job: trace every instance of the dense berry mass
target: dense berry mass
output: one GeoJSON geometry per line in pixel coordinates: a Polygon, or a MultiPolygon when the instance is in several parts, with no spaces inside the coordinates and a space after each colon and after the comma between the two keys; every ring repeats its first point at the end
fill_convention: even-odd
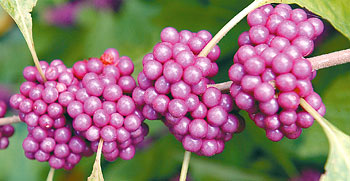
{"type": "Polygon", "coordinates": [[[224,143],[232,138],[233,133],[240,132],[244,126],[244,120],[237,112],[237,108],[229,94],[223,94],[216,88],[207,88],[208,84],[215,83],[209,78],[216,75],[218,71],[218,67],[215,61],[219,58],[220,52],[219,46],[215,46],[208,55],[207,57],[198,57],[199,53],[211,39],[212,35],[208,31],[204,30],[195,33],[185,30],[178,32],[175,28],[167,27],[162,30],[160,37],[162,41],[154,46],[153,52],[144,56],[143,61],[143,70],[138,76],[139,87],[135,88],[132,96],[138,107],[142,107],[142,112],[145,117],[150,120],[161,119],[169,129],[172,134],[181,142],[187,151],[194,152],[200,155],[211,156],[222,152],[224,148],[224,143]]]}
{"type": "Polygon", "coordinates": [[[10,102],[12,107],[19,110],[21,120],[27,124],[29,134],[23,142],[23,147],[26,157],[40,161],[48,161],[51,167],[58,169],[72,169],[80,160],[82,156],[89,156],[96,152],[98,143],[100,139],[104,140],[102,151],[106,160],[113,161],[119,157],[123,159],[131,159],[135,153],[135,145],[141,142],[148,132],[148,126],[143,122],[144,118],[136,108],[134,101],[131,97],[131,93],[136,86],[136,81],[130,76],[134,69],[133,62],[127,57],[120,57],[117,50],[110,48],[105,51],[100,58],[93,58],[76,62],[72,68],[67,68],[61,60],[54,60],[49,64],[42,60],[40,64],[48,81],[44,81],[35,67],[26,67],[23,72],[24,77],[27,81],[20,86],[20,93],[12,96],[10,102]]]}
{"type": "Polygon", "coordinates": [[[40,61],[40,65],[48,81],[44,81],[35,67],[29,66],[23,70],[23,75],[26,80],[20,87],[20,93],[12,96],[10,100],[10,106],[20,111],[19,115],[22,121],[27,123],[28,135],[24,140],[22,145],[26,157],[30,159],[34,159],[41,162],[47,161],[52,168],[58,169],[63,168],[69,170],[73,168],[80,160],[84,156],[91,156],[93,152],[90,147],[90,143],[84,139],[84,137],[72,128],[72,118],[67,113],[68,104],[75,99],[75,91],[79,89],[80,81],[74,75],[72,69],[65,66],[61,60],[54,60],[49,64],[44,61],[40,61]]]}
{"type": "Polygon", "coordinates": [[[148,133],[148,127],[143,121],[145,120],[140,111],[135,105],[135,101],[130,95],[136,87],[136,83],[134,79],[131,75],[134,70],[134,65],[130,58],[125,56],[120,57],[117,50],[110,48],[105,51],[100,58],[92,58],[87,61],[81,61],[74,63],[73,70],[74,75],[78,76],[81,81],[81,86],[76,93],[76,100],[69,103],[67,109],[68,114],[73,118],[72,126],[76,130],[82,133],[87,140],[91,142],[91,149],[96,152],[99,140],[102,139],[104,140],[102,152],[106,160],[113,161],[119,157],[126,160],[133,158],[135,151],[135,147],[138,143],[142,142],[144,138],[148,133]]]}
{"type": "Polygon", "coordinates": [[[72,129],[72,118],[66,114],[68,103],[75,99],[74,91],[78,89],[80,82],[74,75],[72,69],[65,66],[61,60],[54,60],[49,64],[44,61],[40,61],[40,65],[48,81],[44,81],[35,67],[28,66],[23,71],[23,75],[26,80],[20,87],[20,93],[12,96],[10,100],[10,106],[20,111],[20,117],[27,125],[28,135],[24,140],[22,145],[26,157],[30,159],[34,159],[41,162],[47,161],[52,168],[58,169],[63,168],[69,170],[73,168],[80,160],[84,156],[88,156],[92,155],[89,143],[78,133],[72,129]]]}
{"type": "Polygon", "coordinates": [[[290,139],[296,139],[301,133],[303,128],[307,128],[311,126],[314,120],[312,116],[302,109],[299,105],[300,98],[304,98],[310,105],[322,115],[325,115],[325,107],[319,95],[313,91],[311,80],[314,78],[311,64],[305,57],[311,54],[314,48],[313,40],[317,38],[323,31],[323,24],[318,18],[308,18],[304,10],[300,9],[296,9],[292,10],[289,5],[283,4],[279,4],[274,8],[270,5],[263,6],[249,13],[247,19],[250,30],[241,34],[238,39],[239,48],[234,57],[234,63],[229,71],[229,77],[233,82],[230,89],[231,95],[235,100],[236,105],[249,113],[250,117],[256,125],[266,130],[266,134],[267,138],[273,141],[279,141],[285,136],[290,139]]]}

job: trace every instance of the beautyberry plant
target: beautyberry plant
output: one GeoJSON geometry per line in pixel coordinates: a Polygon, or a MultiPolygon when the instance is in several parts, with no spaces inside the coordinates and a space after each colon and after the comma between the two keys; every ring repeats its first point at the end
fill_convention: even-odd
{"type": "MultiPolygon", "coordinates": [[[[160,34],[160,41],[153,48],[152,52],[145,55],[142,60],[143,70],[137,74],[137,81],[133,78],[134,62],[128,56],[119,56],[119,52],[113,48],[109,48],[98,58],[94,57],[75,62],[72,68],[68,68],[61,60],[57,59],[51,62],[39,61],[34,49],[30,11],[35,5],[36,1],[20,5],[15,2],[6,0],[0,3],[17,22],[29,46],[36,66],[28,66],[23,71],[24,82],[20,86],[19,93],[12,96],[9,102],[12,108],[18,111],[18,115],[11,118],[3,118],[6,112],[6,104],[0,100],[0,149],[6,149],[15,130],[9,123],[22,121],[26,124],[28,133],[22,144],[25,156],[30,159],[48,163],[51,168],[48,181],[54,169],[70,170],[79,163],[82,157],[88,157],[97,152],[92,174],[87,180],[103,180],[100,162],[101,154],[108,161],[114,161],[118,158],[129,160],[135,156],[137,145],[143,141],[148,134],[149,128],[145,120],[161,120],[178,141],[182,143],[185,153],[180,181],[185,181],[191,152],[201,156],[213,156],[224,151],[226,142],[232,139],[234,134],[242,132],[245,128],[245,119],[239,114],[241,110],[245,110],[257,126],[265,130],[267,138],[275,142],[279,141],[284,137],[295,139],[301,135],[303,128],[309,128],[316,119],[324,129],[330,141],[331,150],[330,163],[348,166],[349,137],[338,130],[322,117],[327,112],[321,97],[314,91],[311,81],[316,77],[316,69],[347,62],[350,54],[348,50],[312,58],[306,58],[314,51],[314,40],[320,36],[324,29],[323,23],[320,19],[310,16],[302,9],[293,9],[287,4],[270,5],[265,3],[274,1],[256,0],[224,26],[214,37],[206,30],[195,32],[187,30],[179,31],[172,27],[165,27],[160,34]],[[217,42],[246,15],[250,29],[238,36],[239,50],[234,54],[233,63],[228,72],[228,76],[231,81],[217,84],[211,79],[220,71],[217,62],[221,52],[217,42]],[[338,150],[340,157],[334,156],[338,150]]],[[[337,169],[332,169],[327,163],[326,172],[345,178],[349,178],[337,169]]],[[[76,14],[78,1],[68,6],[68,16],[76,14]]],[[[106,4],[114,2],[119,6],[122,1],[92,1],[102,7],[106,4]]],[[[62,26],[74,23],[74,19],[67,18],[67,22],[58,20],[62,26]]]]}

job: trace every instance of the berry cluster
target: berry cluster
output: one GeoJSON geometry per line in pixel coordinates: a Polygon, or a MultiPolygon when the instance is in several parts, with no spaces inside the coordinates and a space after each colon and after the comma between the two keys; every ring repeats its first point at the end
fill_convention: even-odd
{"type": "Polygon", "coordinates": [[[28,159],[35,159],[42,162],[47,160],[52,168],[56,169],[63,168],[68,170],[74,167],[80,160],[82,156],[89,156],[96,152],[100,137],[104,140],[102,151],[107,161],[114,161],[118,156],[124,159],[131,159],[135,153],[134,145],[141,142],[148,132],[148,126],[143,123],[144,118],[139,110],[135,108],[135,104],[130,95],[136,85],[135,80],[130,76],[134,69],[132,61],[127,57],[120,57],[116,49],[107,49],[101,57],[76,62],[72,68],[67,68],[61,60],[54,60],[49,64],[44,61],[39,62],[48,81],[44,81],[35,67],[26,67],[23,72],[24,77],[27,81],[20,86],[20,94],[13,95],[10,100],[11,107],[20,110],[19,117],[27,124],[29,134],[23,142],[23,148],[28,159]]]}
{"type": "MultiPolygon", "coordinates": [[[[11,125],[2,125],[4,126],[0,126],[0,149],[6,149],[8,147],[9,143],[9,137],[11,137],[14,133],[14,127],[11,125]]],[[[0,118],[4,117],[6,113],[7,107],[5,102],[4,101],[0,101],[0,118]]]]}
{"type": "Polygon", "coordinates": [[[20,111],[19,115],[21,120],[27,124],[28,131],[28,135],[24,140],[22,145],[25,152],[25,156],[30,159],[35,159],[41,162],[48,161],[51,167],[57,169],[61,168],[72,169],[80,160],[82,156],[88,156],[93,155],[88,143],[72,129],[71,118],[65,115],[66,109],[66,105],[63,100],[67,99],[67,94],[71,94],[80,87],[78,79],[74,77],[72,70],[66,67],[61,60],[54,60],[49,64],[44,61],[39,62],[47,80],[44,84],[44,81],[35,67],[29,66],[24,69],[23,75],[26,80],[20,87],[20,94],[13,95],[10,100],[10,105],[15,109],[20,111]]]}
{"type": "Polygon", "coordinates": [[[143,70],[138,76],[139,87],[134,90],[133,97],[136,103],[143,106],[143,115],[149,120],[161,119],[178,140],[182,142],[184,148],[188,151],[194,152],[201,155],[210,156],[222,152],[224,148],[224,142],[232,139],[232,134],[241,131],[243,119],[234,113],[236,111],[232,97],[228,94],[222,94],[221,91],[213,87],[207,89],[207,85],[214,82],[208,78],[217,75],[218,69],[216,62],[220,54],[220,48],[216,45],[206,57],[198,57],[199,53],[211,39],[212,35],[208,31],[204,30],[195,33],[185,30],[179,32],[174,28],[168,27],[163,29],[160,36],[162,41],[154,46],[153,52],[144,56],[143,61],[143,70]]]}
{"type": "MultiPolygon", "coordinates": [[[[320,96],[313,91],[311,80],[316,76],[309,61],[304,58],[312,53],[315,39],[323,32],[323,24],[318,18],[308,18],[306,13],[301,9],[292,10],[289,5],[279,4],[274,8],[268,4],[249,13],[247,20],[251,30],[241,33],[238,39],[239,49],[234,57],[234,63],[229,70],[229,77],[232,82],[229,95],[210,85],[215,83],[211,78],[219,72],[216,62],[220,55],[219,46],[215,46],[206,57],[197,56],[213,37],[206,29],[195,33],[185,30],[178,32],[175,28],[169,27],[163,29],[160,36],[161,42],[155,45],[152,53],[145,55],[142,62],[144,70],[139,73],[137,79],[139,87],[131,75],[135,69],[130,57],[119,57],[118,51],[112,48],[106,50],[100,57],[76,62],[72,68],[67,68],[61,60],[54,60],[49,64],[44,61],[39,62],[47,82],[41,76],[35,67],[26,67],[22,73],[26,81],[20,87],[20,93],[12,96],[9,104],[20,112],[18,117],[28,125],[28,135],[22,142],[26,157],[42,162],[48,161],[51,167],[57,169],[63,168],[69,170],[73,168],[83,156],[91,156],[98,148],[99,140],[103,140],[102,152],[106,160],[113,161],[119,157],[127,161],[135,156],[135,145],[142,142],[148,133],[148,126],[144,122],[145,118],[152,120],[160,119],[183,145],[184,149],[199,155],[212,156],[222,152],[226,142],[232,138],[233,134],[241,132],[245,126],[244,120],[238,113],[241,108],[246,111],[257,126],[265,129],[267,138],[273,141],[279,141],[285,136],[290,139],[298,138],[304,128],[309,128],[313,123],[313,117],[299,106],[300,97],[304,99],[323,116],[326,110],[320,96]]],[[[8,147],[8,137],[13,136],[14,128],[10,125],[0,126],[0,150],[8,147]]],[[[0,101],[0,117],[5,116],[6,104],[0,101]]]]}
{"type": "Polygon", "coordinates": [[[135,145],[143,141],[148,132],[148,126],[143,122],[144,118],[140,110],[137,109],[133,99],[130,95],[136,86],[136,82],[131,75],[134,70],[134,65],[130,58],[125,56],[119,57],[117,50],[111,48],[106,50],[100,59],[96,58],[91,58],[87,61],[79,61],[74,64],[73,69],[73,74],[81,80],[81,86],[75,95],[75,99],[69,100],[67,107],[67,112],[73,119],[73,128],[79,132],[83,132],[86,139],[92,142],[92,147],[93,151],[97,150],[98,143],[100,138],[104,139],[104,144],[102,150],[104,156],[107,161],[114,161],[119,156],[123,159],[128,160],[134,157],[135,151],[135,145]]]}
{"type": "Polygon", "coordinates": [[[290,6],[285,4],[279,4],[274,8],[270,5],[266,5],[255,10],[248,14],[247,20],[250,27],[249,32],[244,32],[239,36],[238,43],[240,47],[234,57],[234,63],[229,71],[229,78],[234,82],[230,88],[231,95],[235,98],[236,105],[240,108],[248,112],[251,118],[257,126],[265,129],[267,138],[273,141],[279,141],[285,136],[290,139],[296,139],[301,133],[303,128],[309,128],[313,123],[313,117],[305,111],[299,105],[300,98],[304,98],[310,105],[322,115],[325,115],[325,107],[319,95],[313,91],[311,81],[313,76],[311,63],[303,57],[312,53],[314,47],[313,40],[323,32],[323,23],[317,18],[308,18],[304,10],[300,9],[296,9],[292,10],[290,6]]]}

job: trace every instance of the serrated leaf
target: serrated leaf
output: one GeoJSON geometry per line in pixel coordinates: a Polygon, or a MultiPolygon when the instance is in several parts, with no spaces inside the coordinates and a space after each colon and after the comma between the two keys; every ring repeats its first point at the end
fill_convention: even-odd
{"type": "Polygon", "coordinates": [[[14,20],[18,26],[24,37],[34,60],[34,62],[38,68],[38,70],[43,77],[44,80],[46,80],[39,64],[39,61],[37,55],[35,51],[32,33],[32,20],[30,12],[32,12],[33,8],[36,4],[38,0],[0,0],[0,4],[3,8],[14,20]]]}
{"type": "Polygon", "coordinates": [[[301,99],[300,103],[306,111],[310,113],[318,122],[321,126],[326,134],[330,145],[330,149],[329,154],[325,168],[326,173],[321,176],[321,180],[323,181],[346,180],[350,180],[350,136],[347,135],[334,126],[328,121],[320,115],[303,99],[301,99]]]}
{"type": "Polygon", "coordinates": [[[343,34],[349,39],[350,39],[350,24],[348,20],[348,18],[350,15],[350,9],[348,8],[349,2],[348,0],[317,0],[319,1],[311,0],[268,0],[265,2],[270,3],[283,3],[290,4],[295,3],[302,7],[304,7],[314,13],[321,16],[323,18],[328,20],[333,26],[336,29],[343,34]]]}

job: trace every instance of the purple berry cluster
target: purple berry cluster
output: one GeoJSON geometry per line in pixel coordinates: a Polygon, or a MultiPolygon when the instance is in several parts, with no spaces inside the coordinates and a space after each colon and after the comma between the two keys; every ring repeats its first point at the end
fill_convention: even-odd
{"type": "Polygon", "coordinates": [[[145,123],[141,111],[137,109],[131,95],[137,84],[131,75],[135,67],[129,57],[120,57],[117,50],[111,48],[106,50],[101,57],[76,62],[72,68],[67,68],[61,60],[54,60],[49,64],[44,61],[39,62],[47,80],[45,83],[35,67],[29,66],[24,69],[23,75],[26,80],[20,87],[20,93],[12,96],[10,100],[10,106],[20,111],[19,116],[27,125],[29,134],[23,142],[23,147],[26,157],[37,160],[41,162],[48,161],[51,167],[57,169],[63,168],[69,170],[73,168],[80,160],[82,156],[90,156],[96,151],[100,139],[104,140],[102,151],[106,160],[113,161],[119,157],[127,160],[132,158],[135,153],[135,145],[143,141],[148,132],[148,127],[145,123]]]}
{"type": "Polygon", "coordinates": [[[229,70],[229,78],[234,82],[230,88],[230,92],[235,101],[236,105],[249,113],[250,117],[258,127],[265,129],[267,138],[273,141],[279,141],[285,136],[290,139],[295,139],[300,136],[302,129],[310,127],[314,121],[313,117],[299,106],[300,98],[304,98],[310,105],[322,115],[325,115],[325,107],[319,95],[314,92],[311,81],[314,77],[311,64],[305,57],[311,54],[314,48],[313,40],[322,33],[324,27],[322,21],[316,18],[308,18],[304,10],[300,9],[296,9],[292,10],[290,6],[285,4],[279,4],[274,8],[270,5],[263,6],[249,13],[247,19],[250,30],[241,34],[238,39],[239,48],[234,57],[234,63],[229,70]]]}
{"type": "Polygon", "coordinates": [[[139,87],[135,88],[132,96],[137,105],[143,106],[142,111],[143,115],[148,119],[152,120],[161,119],[169,129],[182,144],[187,151],[194,152],[200,155],[211,156],[222,152],[224,148],[224,143],[232,138],[233,133],[238,132],[242,129],[243,119],[232,111],[236,111],[232,97],[228,94],[222,94],[221,91],[213,87],[207,89],[207,85],[214,82],[208,78],[215,76],[218,71],[218,67],[215,61],[219,58],[220,50],[217,44],[206,57],[198,57],[198,55],[205,46],[211,40],[212,36],[208,31],[204,30],[195,33],[185,30],[178,32],[175,28],[167,27],[162,30],[160,37],[162,41],[154,46],[153,52],[144,56],[143,61],[143,71],[139,73],[138,78],[139,87]]]}
{"type": "Polygon", "coordinates": [[[79,80],[75,78],[71,69],[66,67],[61,60],[54,60],[49,64],[43,60],[39,62],[47,80],[44,84],[44,81],[35,67],[29,66],[24,69],[23,75],[26,80],[20,87],[20,94],[16,94],[11,97],[10,102],[11,107],[20,111],[19,115],[21,120],[27,124],[28,131],[28,135],[24,140],[22,145],[25,152],[25,156],[30,159],[34,159],[41,162],[48,161],[50,166],[56,169],[63,168],[69,170],[73,168],[80,160],[82,156],[90,156],[92,153],[89,143],[85,142],[84,138],[75,132],[72,128],[71,118],[65,115],[67,107],[67,101],[74,98],[74,92],[78,90],[79,86],[79,80]]]}
{"type": "MultiPolygon", "coordinates": [[[[0,150],[2,149],[6,149],[8,147],[9,143],[9,137],[11,137],[14,133],[14,127],[11,125],[2,125],[4,126],[0,126],[0,150]]],[[[7,107],[5,102],[4,101],[0,101],[0,118],[4,117],[6,113],[7,107]]]]}
{"type": "Polygon", "coordinates": [[[110,48],[105,51],[101,58],[91,58],[87,61],[79,61],[74,64],[73,69],[74,75],[81,80],[81,86],[77,91],[75,95],[75,100],[72,99],[68,104],[67,109],[69,116],[73,118],[73,128],[77,131],[82,132],[85,138],[91,142],[92,149],[96,152],[100,138],[104,139],[104,144],[102,150],[105,159],[109,161],[114,161],[119,157],[125,160],[133,158],[135,151],[135,145],[143,141],[144,137],[148,134],[148,126],[143,122],[145,119],[140,111],[136,106],[131,94],[136,87],[136,83],[134,79],[131,75],[134,70],[134,65],[130,58],[125,56],[120,57],[117,50],[110,48]]]}

